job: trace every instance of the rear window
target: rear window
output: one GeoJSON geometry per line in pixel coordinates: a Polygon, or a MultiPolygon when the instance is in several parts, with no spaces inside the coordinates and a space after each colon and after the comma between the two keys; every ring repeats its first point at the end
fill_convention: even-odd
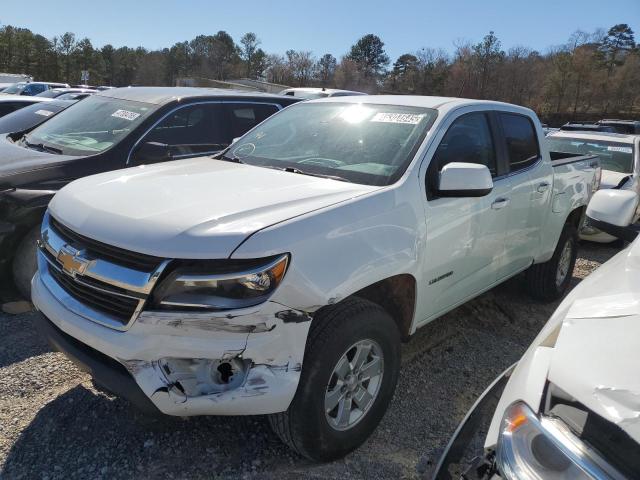
{"type": "Polygon", "coordinates": [[[523,115],[504,113],[500,113],[499,115],[506,143],[507,153],[511,172],[519,171],[536,163],[540,156],[540,154],[535,127],[529,118],[523,115]]]}
{"type": "Polygon", "coordinates": [[[547,137],[549,150],[553,152],[559,152],[583,155],[598,155],[602,169],[622,173],[629,174],[633,173],[633,165],[634,149],[632,144],[609,141],[567,137],[547,137]]]}

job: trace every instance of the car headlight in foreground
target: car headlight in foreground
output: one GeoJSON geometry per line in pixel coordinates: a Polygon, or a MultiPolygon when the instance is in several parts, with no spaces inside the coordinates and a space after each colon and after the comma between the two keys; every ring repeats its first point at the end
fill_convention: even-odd
{"type": "Polygon", "coordinates": [[[558,479],[608,479],[617,477],[595,453],[569,431],[567,427],[559,420],[544,416],[540,418],[524,403],[518,402],[511,405],[506,411],[502,421],[496,455],[499,471],[505,478],[522,480],[537,479],[553,480],[558,479]]]}
{"type": "Polygon", "coordinates": [[[164,279],[155,294],[155,303],[158,307],[171,308],[187,308],[221,310],[245,308],[256,305],[263,302],[272,294],[283,279],[289,263],[289,254],[285,254],[274,257],[253,261],[248,265],[243,262],[238,265],[223,265],[208,272],[204,272],[186,267],[177,269],[164,279]]]}

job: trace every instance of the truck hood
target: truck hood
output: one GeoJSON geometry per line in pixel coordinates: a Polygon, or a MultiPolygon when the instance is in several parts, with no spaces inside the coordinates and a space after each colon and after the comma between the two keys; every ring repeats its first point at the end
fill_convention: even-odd
{"type": "Polygon", "coordinates": [[[616,424],[636,441],[640,442],[640,355],[640,237],[630,247],[592,274],[595,278],[586,280],[576,289],[581,291],[571,304],[563,321],[553,352],[548,377],[550,381],[574,397],[597,414],[616,424]]]}
{"type": "MultiPolygon", "coordinates": [[[[55,164],[67,162],[67,161],[79,158],[75,156],[60,155],[44,152],[22,147],[9,140],[6,135],[0,135],[0,187],[2,187],[4,182],[11,176],[51,166],[55,164]]],[[[7,185],[11,187],[16,185],[7,185]]]]}
{"type": "Polygon", "coordinates": [[[50,211],[54,217],[78,233],[99,241],[133,251],[166,258],[227,258],[247,236],[270,225],[371,192],[380,188],[216,160],[206,157],[192,159],[115,171],[80,179],[63,188],[50,203],[50,211]]]}

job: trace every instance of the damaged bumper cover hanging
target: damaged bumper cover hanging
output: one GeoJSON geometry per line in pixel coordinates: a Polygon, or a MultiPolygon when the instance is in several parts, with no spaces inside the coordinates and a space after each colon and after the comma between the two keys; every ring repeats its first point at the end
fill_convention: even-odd
{"type": "Polygon", "coordinates": [[[286,410],[294,396],[299,382],[305,342],[312,317],[304,311],[292,309],[272,301],[242,311],[198,313],[173,311],[144,311],[127,331],[118,331],[90,321],[64,307],[36,275],[32,283],[34,305],[44,314],[37,321],[38,328],[54,347],[67,355],[84,370],[90,372],[99,386],[131,401],[140,410],[178,416],[268,414],[286,410]]]}

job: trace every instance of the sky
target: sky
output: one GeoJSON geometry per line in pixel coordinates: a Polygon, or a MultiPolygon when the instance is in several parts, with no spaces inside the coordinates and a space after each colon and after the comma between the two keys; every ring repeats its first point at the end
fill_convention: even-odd
{"type": "Polygon", "coordinates": [[[289,0],[258,1],[254,0],[225,1],[209,0],[113,0],[86,3],[75,0],[30,0],[28,8],[5,8],[0,12],[0,24],[24,27],[50,38],[71,30],[79,38],[88,37],[97,48],[109,43],[115,46],[144,47],[148,49],[160,49],[202,34],[212,34],[224,29],[238,42],[243,34],[250,31],[256,33],[267,53],[283,53],[289,49],[312,51],[317,56],[330,52],[339,59],[362,34],[373,33],[381,38],[392,61],[402,54],[415,52],[421,48],[442,48],[449,52],[454,52],[456,42],[469,41],[476,43],[492,29],[498,37],[504,50],[521,45],[544,52],[549,47],[565,43],[572,32],[579,29],[588,32],[601,28],[606,29],[618,23],[629,23],[640,42],[640,0],[415,0],[341,0],[328,0],[309,2],[289,0]]]}

